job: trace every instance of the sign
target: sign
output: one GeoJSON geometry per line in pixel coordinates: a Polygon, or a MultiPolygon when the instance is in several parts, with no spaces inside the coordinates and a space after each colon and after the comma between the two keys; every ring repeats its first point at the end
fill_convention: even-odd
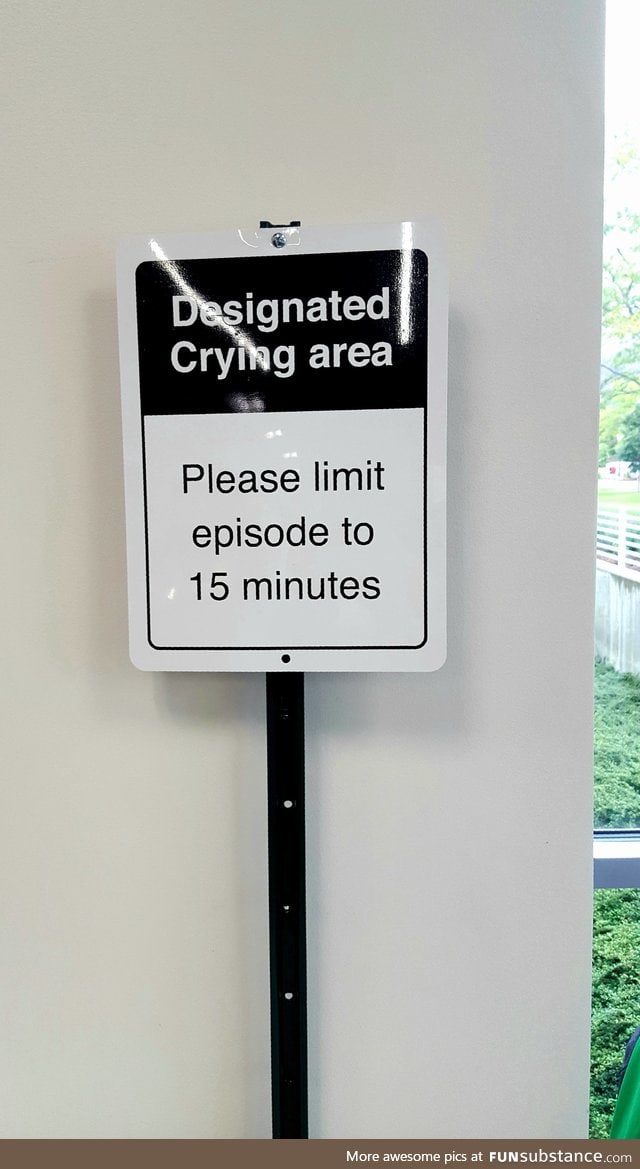
{"type": "Polygon", "coordinates": [[[437,229],[405,223],[391,227],[263,229],[130,240],[120,248],[118,278],[129,577],[130,641],[133,664],[151,670],[249,671],[426,670],[438,668],[445,658],[445,516],[446,275],[442,239],[437,229]]]}

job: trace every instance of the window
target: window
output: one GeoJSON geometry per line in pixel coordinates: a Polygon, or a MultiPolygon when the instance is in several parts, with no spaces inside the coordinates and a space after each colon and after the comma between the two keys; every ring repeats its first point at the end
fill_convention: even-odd
{"type": "Polygon", "coordinates": [[[607,32],[604,267],[603,280],[603,322],[596,581],[596,622],[594,842],[594,935],[592,1045],[592,1100],[590,1136],[600,1138],[608,1136],[625,1044],[640,1022],[640,88],[634,49],[640,39],[640,10],[634,0],[607,0],[607,32]]]}

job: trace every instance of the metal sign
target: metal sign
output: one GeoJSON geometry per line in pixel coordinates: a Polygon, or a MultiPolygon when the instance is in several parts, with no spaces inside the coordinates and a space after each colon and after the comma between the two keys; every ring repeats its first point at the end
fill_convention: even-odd
{"type": "Polygon", "coordinates": [[[273,229],[136,239],[124,243],[119,251],[118,286],[126,489],[131,657],[135,665],[149,670],[244,671],[380,671],[437,669],[445,658],[445,446],[447,314],[445,257],[441,233],[434,227],[406,222],[395,226],[273,229]]]}

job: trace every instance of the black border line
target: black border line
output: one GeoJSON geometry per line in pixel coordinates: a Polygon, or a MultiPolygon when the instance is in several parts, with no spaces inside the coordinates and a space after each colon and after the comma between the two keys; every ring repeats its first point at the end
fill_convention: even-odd
{"type": "MultiPolygon", "coordinates": [[[[426,326],[427,368],[424,391],[424,404],[421,408],[424,416],[422,457],[423,501],[423,596],[424,600],[423,617],[424,636],[419,643],[407,645],[341,645],[337,646],[299,645],[288,643],[282,645],[258,646],[158,646],[151,640],[151,612],[147,485],[145,418],[154,415],[144,415],[142,408],[142,396],[139,388],[143,477],[143,497],[145,540],[145,581],[147,628],[147,643],[156,653],[190,652],[197,653],[240,652],[306,651],[329,652],[405,651],[422,649],[428,641],[427,509],[427,424],[429,384],[428,373],[429,343],[429,298],[430,288],[428,255],[424,253],[427,263],[427,317],[426,326]]],[[[138,348],[138,366],[140,362],[137,317],[137,299],[136,295],[136,337],[138,348]]],[[[372,407],[362,407],[362,411],[370,411],[372,407]]],[[[344,255],[349,253],[345,251],[331,254],[344,255]]],[[[390,406],[382,408],[392,410],[397,408],[390,406]]],[[[335,411],[326,411],[329,415],[335,411]]]]}

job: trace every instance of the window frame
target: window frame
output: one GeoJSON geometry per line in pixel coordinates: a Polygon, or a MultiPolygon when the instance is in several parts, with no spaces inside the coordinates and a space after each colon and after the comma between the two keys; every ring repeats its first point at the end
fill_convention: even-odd
{"type": "Polygon", "coordinates": [[[613,829],[606,828],[593,830],[593,889],[618,888],[640,888],[640,829],[613,829]]]}

